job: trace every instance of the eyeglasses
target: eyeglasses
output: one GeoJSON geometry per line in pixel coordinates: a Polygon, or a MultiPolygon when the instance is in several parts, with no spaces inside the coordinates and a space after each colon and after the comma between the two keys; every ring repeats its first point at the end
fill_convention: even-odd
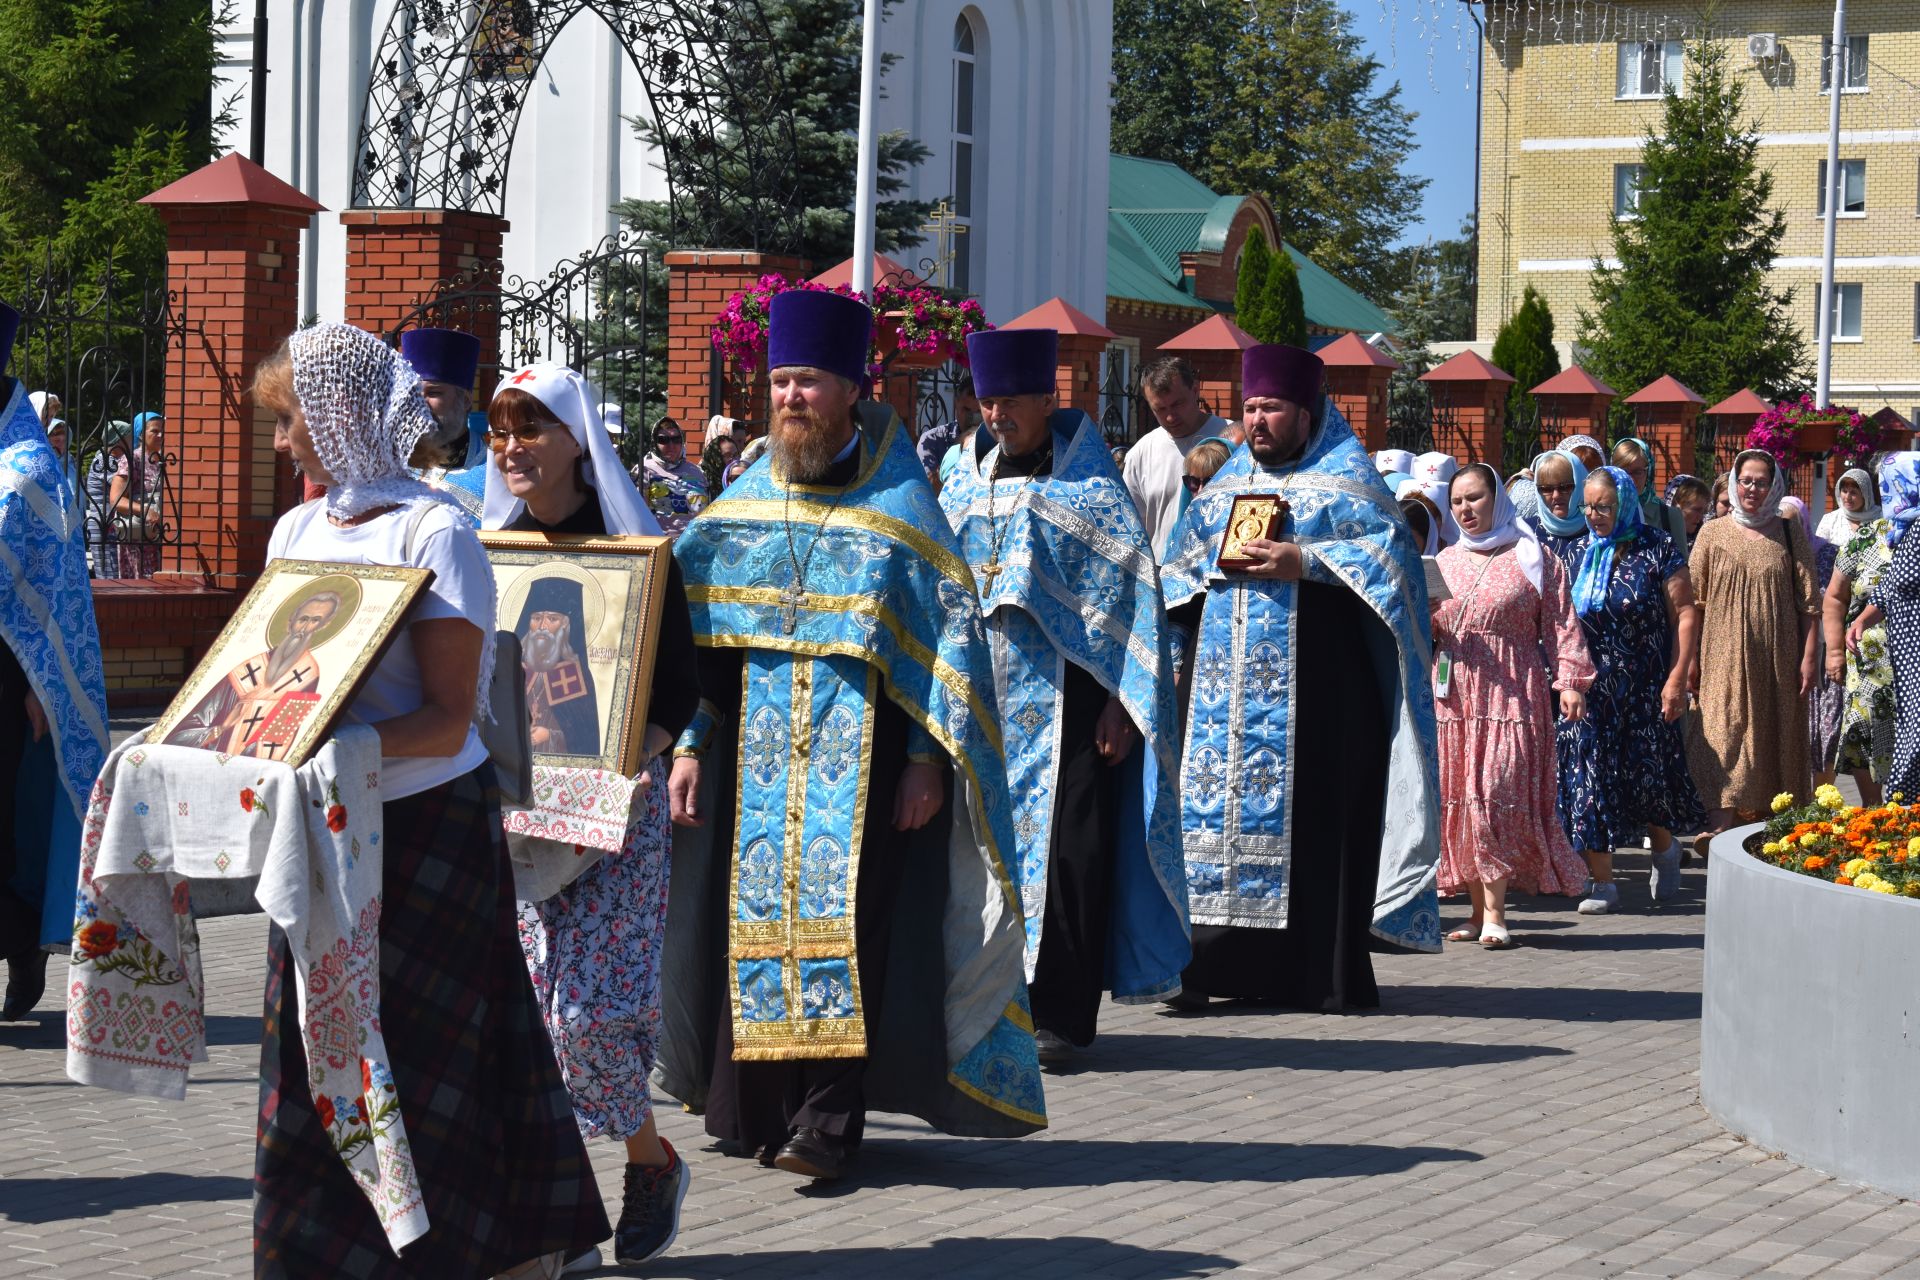
{"type": "Polygon", "coordinates": [[[668,434],[659,434],[655,436],[656,445],[683,444],[683,437],[678,435],[668,434]]]}
{"type": "Polygon", "coordinates": [[[1771,478],[1763,479],[1755,479],[1741,478],[1736,481],[1737,486],[1742,489],[1763,491],[1771,487],[1772,482],[1771,478]]]}
{"type": "Polygon", "coordinates": [[[490,428],[486,437],[488,446],[493,452],[504,453],[512,441],[516,440],[524,446],[530,447],[537,446],[547,432],[555,429],[553,424],[532,422],[508,430],[490,428]]]}
{"type": "Polygon", "coordinates": [[[1188,492],[1198,494],[1205,486],[1207,481],[1198,477],[1188,475],[1183,477],[1183,482],[1188,492]]]}
{"type": "Polygon", "coordinates": [[[1597,516],[1609,516],[1615,513],[1617,507],[1612,504],[1600,504],[1586,503],[1582,509],[1586,514],[1597,516]]]}
{"type": "Polygon", "coordinates": [[[1536,490],[1541,497],[1551,497],[1570,494],[1575,486],[1569,482],[1564,484],[1554,485],[1536,485],[1536,490]]]}

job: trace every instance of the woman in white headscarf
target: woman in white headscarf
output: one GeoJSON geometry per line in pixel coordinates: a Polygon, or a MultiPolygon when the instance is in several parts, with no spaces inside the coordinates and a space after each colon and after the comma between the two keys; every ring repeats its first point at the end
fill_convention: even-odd
{"type": "Polygon", "coordinates": [[[474,723],[488,679],[495,600],[492,567],[461,512],[413,476],[406,459],[434,423],[413,368],[375,336],[344,324],[328,323],[297,331],[257,370],[254,401],[275,414],[275,446],[327,492],[282,516],[269,540],[268,557],[431,568],[435,577],[347,710],[348,719],[373,726],[381,738],[382,908],[379,930],[383,1027],[430,1229],[397,1257],[334,1145],[331,1101],[315,1102],[290,994],[300,985],[286,937],[274,932],[262,1058],[263,1105],[256,1164],[255,1227],[256,1275],[410,1277],[491,1276],[532,1265],[553,1276],[565,1255],[605,1237],[607,1220],[516,945],[513,883],[492,769],[474,723]]]}
{"type": "MultiPolygon", "coordinates": [[[[583,1136],[621,1140],[627,1149],[622,1211],[613,1236],[619,1264],[648,1262],[672,1244],[689,1178],[687,1166],[657,1132],[648,1089],[661,1017],[659,960],[662,953],[671,834],[662,755],[692,720],[701,700],[694,642],[683,579],[669,554],[668,579],[649,700],[635,807],[622,849],[599,860],[553,896],[520,906],[520,938],[528,967],[583,1136]]],[[[562,535],[657,535],[661,532],[604,427],[596,391],[578,372],[564,366],[542,363],[506,375],[490,403],[484,527],[562,535]]],[[[529,668],[548,662],[534,652],[540,642],[584,656],[590,636],[529,631],[518,618],[501,621],[521,635],[529,668]]],[[[568,722],[532,705],[536,751],[594,755],[601,743],[544,741],[543,717],[558,726],[568,722]]],[[[598,731],[592,697],[574,700],[589,731],[598,731]]],[[[529,620],[540,604],[530,592],[524,613],[529,620]]]]}
{"type": "Polygon", "coordinates": [[[1458,471],[1449,488],[1449,504],[1461,538],[1437,557],[1452,597],[1435,608],[1433,624],[1442,817],[1439,887],[1444,894],[1465,888],[1473,905],[1470,923],[1447,937],[1501,950],[1514,945],[1503,917],[1508,890],[1578,897],[1588,885],[1588,867],[1574,851],[1556,813],[1555,690],[1560,714],[1573,721],[1585,717],[1585,692],[1596,676],[1572,605],[1568,573],[1558,558],[1543,549],[1532,529],[1520,521],[1494,470],[1477,462],[1458,471]]]}
{"type": "Polygon", "coordinates": [[[1799,521],[1780,519],[1786,480],[1771,453],[1746,449],[1735,458],[1729,519],[1706,522],[1692,548],[1689,567],[1703,619],[1695,685],[1702,714],[1702,735],[1689,761],[1715,832],[1729,828],[1737,815],[1763,816],[1776,793],[1808,794],[1811,781],[1807,735],[1807,699],[1817,679],[1815,622],[1818,597],[1813,549],[1799,521]]]}
{"type": "Polygon", "coordinates": [[[1816,531],[1816,536],[1843,549],[1861,528],[1878,520],[1882,513],[1878,487],[1871,473],[1863,467],[1847,468],[1834,484],[1835,507],[1823,516],[1816,531]]]}

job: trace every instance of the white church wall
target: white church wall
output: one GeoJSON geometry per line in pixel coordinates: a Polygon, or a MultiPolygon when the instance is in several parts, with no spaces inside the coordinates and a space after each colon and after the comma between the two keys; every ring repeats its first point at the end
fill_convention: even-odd
{"type": "MultiPolygon", "coordinates": [[[[883,82],[879,127],[908,130],[932,151],[910,180],[909,196],[932,201],[953,195],[954,24],[964,10],[976,31],[975,203],[970,286],[994,321],[1005,321],[1058,294],[1098,319],[1104,316],[1111,1],[1107,0],[915,0],[895,7],[883,29],[883,49],[900,56],[883,82]]],[[[585,10],[562,30],[537,72],[516,135],[506,194],[505,270],[531,280],[597,244],[617,224],[610,207],[624,198],[665,199],[665,177],[624,118],[646,111],[640,77],[603,21],[585,10]]],[[[337,318],[344,308],[345,234],[336,213],[351,207],[359,121],[371,62],[391,13],[391,0],[271,0],[265,167],[327,206],[302,241],[302,313],[337,318]]],[[[220,140],[226,149],[245,151],[250,135],[251,14],[223,34],[212,97],[219,106],[238,90],[233,128],[220,140]]],[[[934,252],[930,241],[902,255],[913,262],[934,252]]]]}

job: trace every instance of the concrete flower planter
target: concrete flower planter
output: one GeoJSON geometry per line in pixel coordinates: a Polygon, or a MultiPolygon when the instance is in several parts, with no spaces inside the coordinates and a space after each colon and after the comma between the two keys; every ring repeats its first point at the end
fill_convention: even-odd
{"type": "Polygon", "coordinates": [[[1711,846],[1705,951],[1701,1092],[1706,1109],[1729,1131],[1809,1167],[1896,1196],[1920,1199],[1920,1108],[1913,1091],[1920,1074],[1920,901],[1837,886],[1767,865],[1745,853],[1742,843],[1757,825],[1722,834],[1711,846]]]}

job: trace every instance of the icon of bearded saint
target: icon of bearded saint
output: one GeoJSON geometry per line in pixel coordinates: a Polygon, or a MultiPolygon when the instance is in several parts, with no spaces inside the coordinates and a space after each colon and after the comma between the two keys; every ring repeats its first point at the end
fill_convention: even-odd
{"type": "Polygon", "coordinates": [[[165,740],[166,744],[194,747],[277,760],[296,735],[306,712],[316,703],[321,668],[309,651],[313,637],[333,619],[343,603],[339,591],[319,591],[300,601],[289,622],[287,632],[269,650],[237,663],[222,683],[204,697],[165,740]]]}
{"type": "Polygon", "coordinates": [[[579,655],[586,642],[581,584],[571,579],[557,576],[538,579],[531,586],[516,629],[521,645],[532,749],[543,754],[600,755],[599,709],[591,672],[579,655]]]}

